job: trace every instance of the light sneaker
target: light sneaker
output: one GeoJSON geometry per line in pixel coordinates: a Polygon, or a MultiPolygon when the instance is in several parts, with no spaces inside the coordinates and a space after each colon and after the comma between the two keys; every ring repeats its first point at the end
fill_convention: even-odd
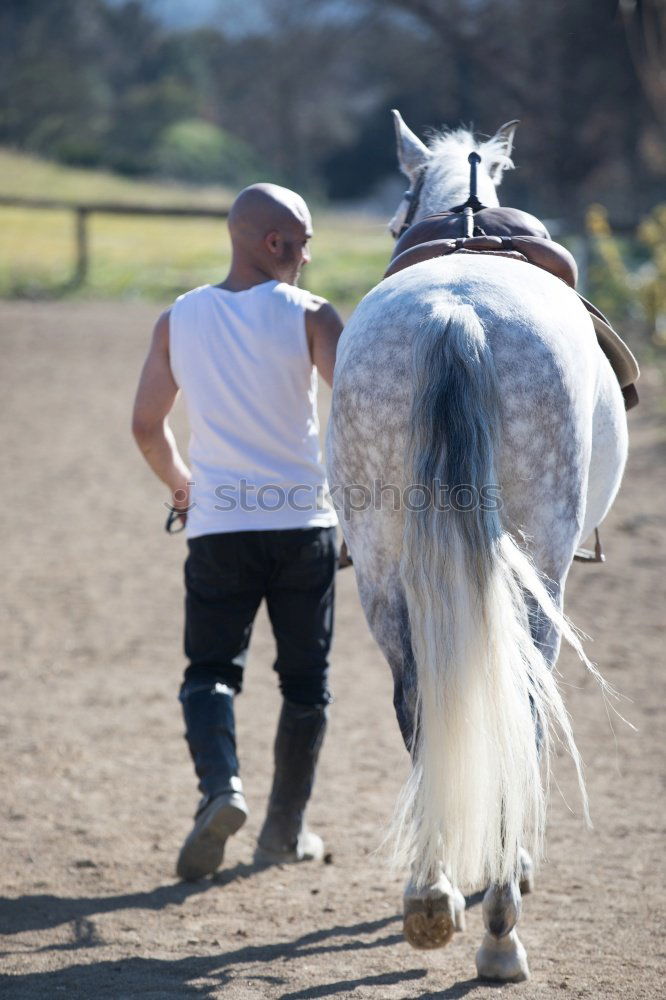
{"type": "Polygon", "coordinates": [[[182,879],[191,881],[216,872],[223,859],[226,840],[240,829],[247,819],[248,811],[242,790],[234,790],[216,795],[213,799],[203,798],[195,817],[194,826],[181,848],[176,867],[177,875],[182,879]]]}

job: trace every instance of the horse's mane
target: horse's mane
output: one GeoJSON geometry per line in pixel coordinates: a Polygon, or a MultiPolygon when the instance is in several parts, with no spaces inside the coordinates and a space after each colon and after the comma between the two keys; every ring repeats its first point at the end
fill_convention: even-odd
{"type": "Polygon", "coordinates": [[[455,129],[446,129],[431,134],[428,140],[428,147],[438,159],[449,159],[454,162],[450,165],[455,169],[457,160],[462,173],[467,177],[469,173],[467,157],[471,151],[475,150],[481,156],[483,165],[488,173],[494,168],[499,178],[505,169],[512,169],[514,165],[512,159],[506,152],[506,146],[503,139],[495,137],[485,140],[478,140],[472,131],[463,127],[455,129]]]}

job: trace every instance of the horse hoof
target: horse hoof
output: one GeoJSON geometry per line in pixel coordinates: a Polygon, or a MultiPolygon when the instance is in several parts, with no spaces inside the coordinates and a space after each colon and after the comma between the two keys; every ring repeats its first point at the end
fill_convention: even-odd
{"type": "Polygon", "coordinates": [[[405,938],[412,947],[419,950],[428,950],[440,948],[446,946],[457,928],[455,917],[448,909],[422,903],[420,909],[418,904],[405,913],[403,927],[405,938]]]}
{"type": "Polygon", "coordinates": [[[436,883],[418,891],[408,887],[404,897],[404,915],[403,928],[405,937],[411,946],[420,950],[429,950],[443,947],[449,942],[455,931],[464,929],[464,899],[460,893],[451,886],[446,876],[442,875],[436,883]]]}
{"type": "Polygon", "coordinates": [[[517,983],[527,980],[530,976],[526,952],[514,929],[502,938],[497,938],[486,932],[476,956],[476,965],[479,978],[485,980],[517,983]]]}
{"type": "Polygon", "coordinates": [[[531,894],[534,890],[534,864],[528,852],[523,848],[521,848],[520,855],[520,867],[519,888],[522,895],[531,894]]]}

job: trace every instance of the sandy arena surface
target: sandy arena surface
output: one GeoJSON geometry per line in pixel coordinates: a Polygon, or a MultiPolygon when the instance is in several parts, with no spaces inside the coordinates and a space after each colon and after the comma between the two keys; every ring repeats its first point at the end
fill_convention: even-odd
{"type": "Polygon", "coordinates": [[[522,986],[487,987],[475,980],[474,956],[483,928],[478,897],[472,897],[467,930],[442,951],[418,954],[401,939],[401,876],[391,874],[376,852],[407,764],[392,711],[389,672],[364,623],[351,570],[341,574],[333,668],[334,707],[309,822],[324,835],[333,864],[255,871],[250,861],[269,785],[273,731],[279,707],[272,661],[272,642],[263,612],[255,630],[244,693],[238,704],[240,749],[251,814],[216,878],[191,885],[176,882],[173,865],[197,798],[176,697],[181,671],[183,540],[163,533],[163,491],[144,466],[129,437],[130,406],[155,309],[145,304],[0,304],[4,372],[3,589],[1,864],[4,885],[0,902],[0,998],[61,998],[231,998],[416,1000],[511,995],[524,1000],[572,997],[648,1000],[663,996],[663,829],[664,638],[665,438],[657,372],[645,371],[641,407],[630,415],[632,451],[626,482],[602,535],[609,562],[603,567],[573,567],[566,610],[596,640],[587,647],[607,677],[626,697],[620,709],[638,728],[637,733],[615,719],[612,732],[600,692],[572,656],[564,654],[560,665],[587,777],[595,830],[585,831],[569,763],[564,757],[557,765],[546,861],[525,907],[519,931],[528,951],[533,979],[522,986]]]}

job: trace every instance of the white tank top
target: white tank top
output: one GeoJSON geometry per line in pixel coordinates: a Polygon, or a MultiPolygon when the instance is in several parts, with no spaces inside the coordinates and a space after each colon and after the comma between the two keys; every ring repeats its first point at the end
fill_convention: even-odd
{"type": "Polygon", "coordinates": [[[332,526],[337,521],[330,499],[321,457],[317,408],[317,376],[310,357],[305,328],[305,308],[310,294],[292,285],[271,281],[234,293],[207,284],[178,297],[170,311],[170,360],[173,376],[185,399],[191,431],[189,455],[193,483],[186,532],[189,538],[221,532],[332,526]]]}

